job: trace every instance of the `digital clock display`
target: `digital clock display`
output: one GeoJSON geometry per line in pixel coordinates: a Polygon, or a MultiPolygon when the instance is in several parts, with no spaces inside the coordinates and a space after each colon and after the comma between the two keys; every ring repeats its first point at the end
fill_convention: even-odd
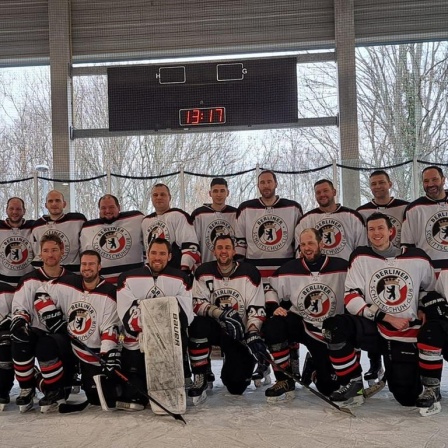
{"type": "Polygon", "coordinates": [[[179,109],[179,122],[180,126],[214,125],[225,124],[226,122],[226,107],[206,107],[204,108],[199,108],[179,109]]]}

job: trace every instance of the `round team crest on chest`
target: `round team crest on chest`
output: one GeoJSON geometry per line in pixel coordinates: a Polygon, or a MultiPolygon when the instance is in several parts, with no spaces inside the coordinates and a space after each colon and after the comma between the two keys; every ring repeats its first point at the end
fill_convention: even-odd
{"type": "Polygon", "coordinates": [[[429,245],[434,249],[439,251],[448,252],[448,210],[446,211],[440,211],[431,216],[427,222],[425,228],[425,233],[426,239],[429,245]]]}
{"type": "Polygon", "coordinates": [[[29,240],[21,236],[13,236],[8,238],[7,238],[1,243],[0,250],[0,257],[3,264],[8,270],[15,271],[19,271],[24,269],[30,265],[33,259],[33,251],[29,240]]]}
{"type": "Polygon", "coordinates": [[[256,246],[260,249],[267,252],[272,252],[277,251],[284,247],[287,242],[288,236],[288,228],[284,221],[281,217],[274,215],[266,215],[256,220],[255,224],[252,230],[252,238],[256,246]]]}
{"type": "Polygon", "coordinates": [[[309,285],[301,290],[297,298],[297,303],[296,305],[300,313],[304,319],[311,321],[321,322],[325,319],[334,315],[335,313],[337,301],[336,300],[336,296],[333,290],[325,284],[318,283],[314,283],[309,285]]]}
{"type": "Polygon", "coordinates": [[[386,268],[378,271],[374,273],[370,281],[369,290],[372,300],[384,313],[401,313],[409,308],[414,296],[413,282],[409,274],[401,268],[386,268]]]}
{"type": "Polygon", "coordinates": [[[61,264],[65,261],[67,257],[70,252],[70,241],[68,237],[61,231],[57,229],[53,228],[47,230],[43,235],[55,234],[56,235],[60,238],[63,244],[63,256],[61,260],[61,264]]]}
{"type": "Polygon", "coordinates": [[[221,288],[214,291],[214,304],[218,307],[223,310],[227,308],[232,308],[238,311],[241,316],[244,315],[244,305],[242,297],[240,293],[236,290],[232,288],[224,287],[226,288],[221,288]]]}
{"type": "Polygon", "coordinates": [[[210,251],[213,251],[213,245],[216,238],[221,235],[227,235],[234,236],[234,230],[230,224],[226,220],[218,219],[213,221],[207,226],[205,236],[205,241],[206,245],[210,251]]]}
{"type": "Polygon", "coordinates": [[[95,331],[97,327],[97,312],[89,302],[84,301],[82,302],[76,302],[71,305],[68,311],[68,323],[69,331],[80,340],[83,341],[87,340],[95,331]]]}
{"type": "Polygon", "coordinates": [[[99,231],[93,238],[93,248],[99,253],[101,257],[111,260],[123,258],[129,251],[132,245],[132,240],[131,236],[127,230],[121,227],[107,227],[99,231]]]}
{"type": "Polygon", "coordinates": [[[146,231],[147,236],[146,240],[148,245],[153,240],[157,238],[161,238],[171,242],[170,233],[167,225],[164,221],[158,220],[151,223],[148,227],[146,231]]]}
{"type": "Polygon", "coordinates": [[[339,221],[332,218],[328,218],[320,221],[316,224],[315,228],[321,231],[322,235],[322,239],[324,246],[322,250],[325,254],[330,255],[334,255],[341,252],[347,244],[345,233],[343,225],[339,221]]]}

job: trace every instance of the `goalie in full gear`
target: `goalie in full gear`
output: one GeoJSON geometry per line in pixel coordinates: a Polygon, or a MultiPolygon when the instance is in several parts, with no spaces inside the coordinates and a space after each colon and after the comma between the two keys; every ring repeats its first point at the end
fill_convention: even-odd
{"type": "Polygon", "coordinates": [[[11,349],[10,331],[11,315],[11,309],[14,291],[14,288],[8,284],[0,282],[0,410],[1,412],[10,401],[9,394],[13,386],[14,380],[14,374],[11,349]]]}
{"type": "Polygon", "coordinates": [[[448,304],[446,299],[448,292],[448,270],[442,270],[437,280],[435,290],[422,298],[421,303],[421,309],[425,314],[425,322],[420,331],[418,336],[419,364],[421,382],[424,388],[417,400],[416,406],[420,408],[420,415],[425,416],[431,415],[441,412],[441,407],[440,402],[441,398],[440,389],[440,384],[442,373],[444,359],[448,361],[448,304]]]}
{"type": "Polygon", "coordinates": [[[133,411],[143,410],[148,403],[148,398],[138,393],[136,389],[128,384],[135,384],[139,389],[147,390],[147,382],[145,356],[140,349],[140,336],[142,332],[142,325],[141,310],[139,306],[140,301],[161,297],[176,297],[179,305],[179,313],[181,340],[183,355],[183,374],[187,380],[191,375],[188,359],[187,340],[188,342],[187,329],[193,319],[192,300],[190,283],[186,273],[168,265],[172,255],[171,245],[166,239],[156,238],[150,242],[147,252],[147,263],[144,267],[128,271],[120,275],[117,288],[117,309],[119,317],[123,323],[125,336],[122,353],[122,370],[130,382],[124,385],[122,395],[117,402],[117,409],[133,411]]]}
{"type": "Polygon", "coordinates": [[[194,385],[187,393],[195,406],[206,399],[207,381],[207,373],[210,367],[210,352],[212,346],[220,346],[224,355],[221,377],[223,383],[231,394],[241,395],[250,383],[256,362],[261,363],[268,355],[266,346],[260,336],[261,325],[265,319],[265,299],[259,271],[248,263],[234,261],[235,247],[233,239],[228,235],[220,235],[215,239],[214,246],[215,261],[202,264],[196,271],[193,287],[193,302],[196,315],[190,328],[189,351],[191,364],[194,375],[194,385]]]}
{"type": "Polygon", "coordinates": [[[338,388],[337,378],[328,356],[328,351],[322,333],[322,322],[327,318],[343,312],[344,285],[348,264],[346,260],[338,257],[332,257],[322,254],[323,243],[321,233],[314,228],[306,228],[299,234],[299,246],[301,257],[282,266],[269,278],[270,285],[266,293],[266,307],[274,316],[267,319],[263,327],[264,337],[275,362],[281,369],[273,368],[277,383],[265,391],[268,403],[293,398],[295,386],[294,380],[288,377],[287,373],[294,373],[288,347],[293,343],[302,343],[309,349],[303,371],[302,382],[308,385],[313,381],[318,390],[325,395],[329,395],[338,388]]]}

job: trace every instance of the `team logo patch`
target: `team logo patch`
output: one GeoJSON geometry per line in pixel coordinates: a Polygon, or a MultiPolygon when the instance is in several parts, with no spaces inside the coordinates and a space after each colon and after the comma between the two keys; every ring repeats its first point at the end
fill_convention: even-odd
{"type": "Polygon", "coordinates": [[[4,266],[11,271],[19,271],[24,269],[30,265],[33,259],[33,253],[31,244],[28,239],[21,236],[12,236],[7,238],[1,243],[0,250],[0,258],[4,266]]]}
{"type": "Polygon", "coordinates": [[[81,341],[86,341],[94,333],[97,328],[97,313],[93,306],[88,301],[84,301],[80,302],[76,302],[71,305],[68,311],[68,328],[71,334],[72,334],[81,341]]]}
{"type": "Polygon", "coordinates": [[[99,231],[94,237],[92,247],[98,252],[102,258],[113,260],[119,259],[125,257],[129,251],[132,245],[132,237],[125,228],[112,226],[111,227],[107,227],[99,231]]]}
{"type": "Polygon", "coordinates": [[[147,292],[147,293],[145,298],[147,299],[152,298],[163,297],[165,296],[162,290],[155,285],[147,292]]]}
{"type": "Polygon", "coordinates": [[[241,295],[237,290],[231,288],[225,287],[227,288],[221,288],[214,291],[214,304],[218,307],[223,310],[228,308],[232,308],[238,311],[238,312],[242,318],[245,312],[244,307],[243,299],[241,295]]]}
{"type": "Polygon", "coordinates": [[[63,244],[63,255],[61,261],[62,265],[66,258],[67,258],[69,253],[70,253],[70,242],[68,237],[61,231],[57,229],[53,228],[51,228],[45,232],[43,236],[46,235],[54,234],[58,236],[61,240],[63,244]]]}
{"type": "Polygon", "coordinates": [[[446,252],[448,251],[448,211],[439,211],[429,218],[426,224],[425,231],[426,240],[431,247],[436,250],[446,252]]]}
{"type": "Polygon", "coordinates": [[[256,246],[260,249],[267,252],[274,252],[279,250],[284,247],[288,239],[288,228],[284,221],[281,217],[274,215],[266,215],[256,220],[256,221],[252,231],[252,238],[256,246]]]}
{"type": "Polygon", "coordinates": [[[321,231],[322,235],[322,240],[324,244],[323,250],[321,251],[327,255],[334,255],[339,253],[343,250],[347,243],[344,229],[342,224],[337,220],[333,218],[327,218],[318,222],[315,227],[316,229],[321,231]]]}
{"type": "Polygon", "coordinates": [[[304,319],[317,322],[321,322],[328,317],[333,316],[335,313],[337,302],[336,295],[332,289],[324,284],[318,283],[314,283],[309,285],[301,290],[298,296],[296,305],[300,313],[304,319]]]}
{"type": "Polygon", "coordinates": [[[213,221],[207,226],[205,236],[205,241],[206,245],[210,251],[213,251],[214,242],[217,237],[221,235],[227,235],[234,236],[234,230],[230,224],[226,220],[218,219],[213,221]]]}
{"type": "Polygon", "coordinates": [[[408,309],[413,299],[414,294],[413,283],[409,274],[405,271],[399,268],[385,268],[374,273],[370,281],[369,290],[372,300],[384,313],[399,313],[408,309]]]}
{"type": "Polygon", "coordinates": [[[157,238],[167,239],[166,240],[171,242],[170,233],[167,224],[161,220],[157,220],[152,223],[146,230],[147,235],[146,240],[148,246],[151,241],[157,238]]]}

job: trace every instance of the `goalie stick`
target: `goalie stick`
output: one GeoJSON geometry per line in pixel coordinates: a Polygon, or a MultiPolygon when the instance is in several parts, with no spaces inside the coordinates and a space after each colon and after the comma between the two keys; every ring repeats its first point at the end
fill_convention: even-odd
{"type": "MultiPolygon", "coordinates": [[[[162,409],[169,415],[173,417],[174,419],[179,420],[186,424],[186,422],[181,414],[174,413],[170,411],[158,401],[156,400],[144,390],[130,381],[120,370],[114,368],[114,373],[125,383],[130,387],[162,409]]],[[[67,333],[73,342],[96,358],[99,363],[104,366],[106,362],[102,359],[100,355],[81,341],[71,334],[67,333]]]]}

